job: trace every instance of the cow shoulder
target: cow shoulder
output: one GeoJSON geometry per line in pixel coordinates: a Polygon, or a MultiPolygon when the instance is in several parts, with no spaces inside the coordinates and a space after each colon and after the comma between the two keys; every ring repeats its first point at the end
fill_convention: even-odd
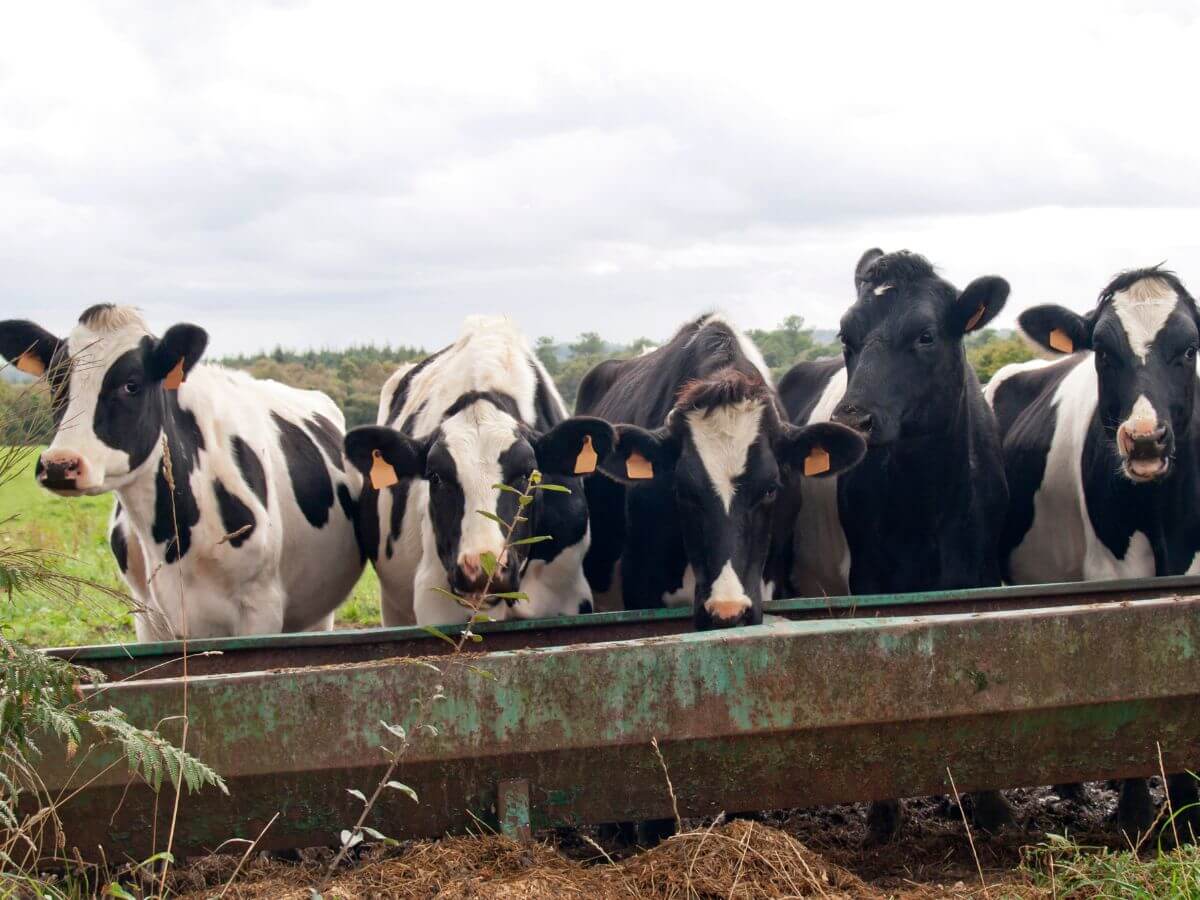
{"type": "Polygon", "coordinates": [[[1046,360],[1038,359],[1004,366],[993,375],[984,390],[985,398],[992,409],[1002,436],[1007,435],[1018,417],[1026,410],[1037,404],[1049,404],[1062,381],[1081,361],[1086,354],[1077,354],[1060,360],[1046,360]]]}
{"type": "Polygon", "coordinates": [[[600,402],[620,376],[627,361],[613,359],[600,362],[587,372],[580,384],[575,405],[576,413],[582,415],[589,414],[596,409],[600,402]]]}
{"type": "Polygon", "coordinates": [[[800,424],[808,422],[819,402],[835,375],[845,367],[843,357],[837,356],[830,358],[798,363],[786,372],[779,384],[778,391],[788,417],[790,421],[800,424]]]}

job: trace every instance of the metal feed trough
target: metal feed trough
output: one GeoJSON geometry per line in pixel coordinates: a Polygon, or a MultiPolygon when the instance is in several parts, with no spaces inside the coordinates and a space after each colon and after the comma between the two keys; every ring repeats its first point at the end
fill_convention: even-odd
{"type": "MultiPolygon", "coordinates": [[[[1141,775],[1159,771],[1158,745],[1168,772],[1200,761],[1200,578],[1178,578],[911,595],[786,601],[768,604],[768,621],[760,626],[695,634],[688,610],[662,610],[478,626],[485,639],[469,656],[449,659],[445,642],[414,628],[192,641],[188,659],[189,749],[226,777],[229,798],[210,788],[184,797],[176,828],[176,852],[202,853],[233,837],[253,839],[278,812],[260,846],[282,848],[332,844],[363,808],[347,789],[371,793],[385,769],[382,720],[438,729],[415,738],[396,778],[416,789],[419,803],[389,790],[366,823],[398,839],[493,825],[517,835],[536,828],[672,816],[671,799],[650,739],[657,737],[684,817],[949,792],[948,767],[960,791],[1141,775]],[[420,709],[441,684],[446,698],[420,709]]],[[[69,841],[87,857],[140,858],[165,845],[174,791],[157,796],[131,775],[115,747],[83,748],[70,762],[47,740],[40,772],[53,795],[69,784],[81,790],[60,809],[69,841]]],[[[113,680],[95,702],[120,708],[137,724],[149,727],[183,712],[179,643],[61,649],[52,653],[106,671],[113,680]]]]}

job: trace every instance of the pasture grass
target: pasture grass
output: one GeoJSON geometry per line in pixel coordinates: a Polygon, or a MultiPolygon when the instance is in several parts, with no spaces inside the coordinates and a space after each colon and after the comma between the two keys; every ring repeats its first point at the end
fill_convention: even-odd
{"type": "Polygon", "coordinates": [[[1141,853],[1118,851],[1103,847],[1082,846],[1065,837],[1050,834],[1047,840],[1035,848],[1030,848],[1025,866],[1036,889],[1044,896],[1059,898],[1169,898],[1200,898],[1200,846],[1186,845],[1174,849],[1144,848],[1141,853]]]}
{"type": "MultiPolygon", "coordinates": [[[[125,588],[108,543],[107,526],[114,499],[111,495],[97,497],[59,498],[40,488],[33,479],[33,463],[40,448],[31,448],[20,472],[0,489],[0,542],[15,547],[37,547],[57,553],[59,571],[124,592],[125,588]]],[[[18,590],[0,598],[0,627],[8,637],[40,647],[135,641],[132,615],[127,605],[115,598],[82,589],[65,599],[48,599],[18,590]]],[[[339,627],[367,627],[379,624],[379,586],[374,571],[368,566],[350,598],[339,608],[336,618],[339,627]]]]}

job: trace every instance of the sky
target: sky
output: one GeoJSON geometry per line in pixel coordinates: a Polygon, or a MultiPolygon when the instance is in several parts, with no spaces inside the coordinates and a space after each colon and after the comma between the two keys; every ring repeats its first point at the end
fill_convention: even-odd
{"type": "Polygon", "coordinates": [[[792,313],[831,329],[852,299],[853,263],[870,246],[921,251],[960,287],[981,274],[1003,274],[1014,287],[1001,327],[1027,305],[1053,301],[1085,310],[1113,272],[1163,261],[1200,287],[1200,6],[1179,2],[797,3],[302,3],[25,2],[6,8],[0,54],[0,316],[31,318],[60,335],[94,301],[133,303],[159,332],[178,320],[206,326],[217,356],[272,347],[335,347],[370,342],[438,347],[454,338],[463,315],[507,313],[531,336],[597,331],[612,340],[667,336],[688,317],[716,308],[747,328],[770,327],[792,313]]]}

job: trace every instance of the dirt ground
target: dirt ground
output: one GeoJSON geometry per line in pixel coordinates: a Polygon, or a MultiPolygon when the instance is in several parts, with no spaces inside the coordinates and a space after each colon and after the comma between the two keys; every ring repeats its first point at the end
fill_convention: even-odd
{"type": "MultiPolygon", "coordinates": [[[[714,823],[684,820],[684,832],[649,850],[625,846],[602,830],[540,834],[536,843],[524,846],[493,835],[412,843],[392,850],[369,849],[327,883],[322,882],[330,851],[305,851],[302,863],[288,863],[261,856],[248,863],[226,891],[225,897],[311,900],[314,886],[324,898],[444,898],[661,897],[665,898],[766,897],[886,898],[1046,896],[1020,867],[1024,849],[1041,842],[1048,833],[1067,834],[1080,844],[1127,847],[1112,823],[1117,793],[1105,784],[1087,784],[1084,802],[1063,801],[1049,788],[1007,791],[1018,825],[993,836],[972,831],[973,849],[958,806],[949,797],[908,800],[902,838],[888,845],[866,849],[866,804],[767,813],[757,818],[714,823]]],[[[221,893],[238,863],[236,856],[203,859],[174,874],[176,892],[197,900],[221,893]]]]}

